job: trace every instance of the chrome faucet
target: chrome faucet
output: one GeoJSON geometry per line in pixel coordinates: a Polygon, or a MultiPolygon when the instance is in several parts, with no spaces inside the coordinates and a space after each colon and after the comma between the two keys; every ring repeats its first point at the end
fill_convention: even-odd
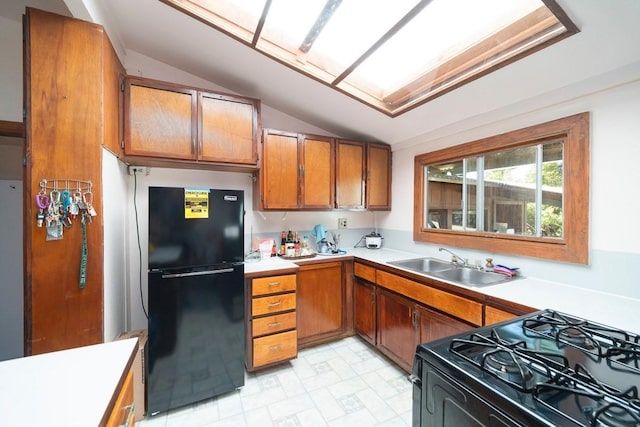
{"type": "Polygon", "coordinates": [[[468,266],[468,260],[458,256],[450,250],[442,247],[438,248],[439,252],[445,251],[452,255],[451,262],[455,264],[459,264],[460,263],[464,266],[468,266]]]}

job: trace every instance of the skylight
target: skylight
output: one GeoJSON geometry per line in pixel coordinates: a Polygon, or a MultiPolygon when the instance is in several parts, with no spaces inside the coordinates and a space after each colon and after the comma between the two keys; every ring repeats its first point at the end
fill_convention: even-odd
{"type": "Polygon", "coordinates": [[[252,47],[258,51],[296,70],[393,117],[577,32],[577,28],[553,0],[303,0],[160,0],[252,47]]]}

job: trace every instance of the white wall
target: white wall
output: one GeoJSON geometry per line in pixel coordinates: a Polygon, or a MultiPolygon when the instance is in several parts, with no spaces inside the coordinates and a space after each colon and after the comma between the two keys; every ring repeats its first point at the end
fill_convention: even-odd
{"type": "Polygon", "coordinates": [[[104,317],[104,338],[106,342],[111,341],[120,333],[127,330],[127,320],[129,316],[128,278],[126,273],[127,253],[125,218],[128,207],[127,203],[128,191],[126,176],[126,167],[117,157],[107,150],[103,148],[102,159],[102,179],[103,185],[101,197],[103,198],[104,249],[104,299],[103,303],[104,317]]]}
{"type": "Polygon", "coordinates": [[[2,58],[0,69],[0,120],[13,121],[22,122],[22,117],[23,96],[22,75],[22,23],[14,21],[0,16],[0,58],[2,58]]]}
{"type": "Polygon", "coordinates": [[[0,271],[2,275],[0,282],[0,361],[23,356],[24,341],[23,336],[23,306],[22,235],[22,205],[21,201],[23,189],[22,181],[12,180],[0,180],[0,218],[3,218],[0,222],[0,271]]]}
{"type": "Polygon", "coordinates": [[[591,112],[590,233],[590,265],[584,266],[507,256],[503,254],[493,254],[456,248],[456,252],[473,260],[490,256],[499,263],[521,267],[524,275],[636,298],[640,298],[640,292],[634,267],[640,260],[640,227],[636,225],[635,215],[640,209],[640,199],[635,188],[640,146],[638,139],[640,131],[640,79],[631,83],[563,102],[558,102],[543,109],[524,112],[508,119],[484,124],[467,131],[450,135],[393,152],[392,212],[380,216],[380,226],[387,231],[386,242],[415,252],[438,256],[437,246],[413,243],[411,235],[413,216],[413,166],[414,156],[439,148],[456,145],[504,132],[586,111],[591,112]]]}

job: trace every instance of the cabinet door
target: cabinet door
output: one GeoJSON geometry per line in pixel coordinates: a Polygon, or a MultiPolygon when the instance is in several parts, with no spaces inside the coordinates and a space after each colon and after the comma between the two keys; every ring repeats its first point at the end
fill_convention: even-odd
{"type": "Polygon", "coordinates": [[[298,141],[297,134],[275,133],[265,130],[263,136],[262,167],[261,172],[262,176],[260,196],[264,209],[296,209],[298,205],[298,141]]]}
{"type": "Polygon", "coordinates": [[[376,309],[375,286],[357,278],[354,282],[354,320],[356,333],[373,345],[375,345],[376,315],[376,309]]]}
{"type": "Polygon", "coordinates": [[[121,89],[122,82],[126,71],[120,62],[118,57],[111,43],[106,42],[103,44],[104,60],[103,85],[104,89],[103,99],[104,105],[104,136],[103,145],[119,158],[121,155],[122,129],[120,115],[122,111],[123,101],[123,93],[121,89]]]}
{"type": "Polygon", "coordinates": [[[336,208],[365,208],[364,188],[365,144],[360,142],[344,141],[336,141],[336,208]]]}
{"type": "Polygon", "coordinates": [[[144,81],[133,78],[128,78],[125,85],[124,128],[125,145],[124,149],[125,155],[192,160],[196,160],[196,117],[197,91],[157,82],[144,81]]]}
{"type": "Polygon", "coordinates": [[[366,198],[366,207],[370,210],[391,210],[391,151],[389,146],[373,144],[368,144],[367,149],[367,163],[366,186],[365,190],[366,198]]]}
{"type": "Polygon", "coordinates": [[[452,317],[448,316],[418,305],[416,309],[419,315],[420,323],[420,342],[422,343],[431,341],[467,331],[473,329],[474,327],[452,317]]]}
{"type": "Polygon", "coordinates": [[[311,209],[332,209],[334,202],[334,140],[330,138],[325,138],[313,136],[304,136],[301,145],[302,185],[302,208],[311,209]]]}
{"type": "Polygon", "coordinates": [[[341,334],[344,330],[345,308],[345,288],[343,283],[342,268],[342,262],[331,262],[318,264],[302,265],[298,271],[297,284],[297,326],[299,343],[306,343],[341,334]]]}
{"type": "Polygon", "coordinates": [[[403,369],[410,371],[419,339],[419,328],[416,322],[416,316],[414,308],[415,304],[411,301],[399,295],[378,288],[377,302],[378,316],[378,348],[385,354],[397,363],[403,369]]]}
{"type": "Polygon", "coordinates": [[[199,149],[199,160],[240,164],[256,165],[257,159],[257,106],[247,100],[221,95],[199,92],[199,135],[200,140],[199,149]]]}

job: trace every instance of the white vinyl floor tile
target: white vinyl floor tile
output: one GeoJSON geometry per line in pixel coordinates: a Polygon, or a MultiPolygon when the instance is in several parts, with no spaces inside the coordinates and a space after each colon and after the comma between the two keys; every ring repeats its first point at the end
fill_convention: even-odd
{"type": "Polygon", "coordinates": [[[244,387],[228,394],[138,421],[135,427],[221,427],[225,426],[242,427],[304,427],[373,426],[406,427],[411,426],[412,389],[406,373],[385,358],[358,337],[350,337],[339,341],[302,350],[298,353],[298,358],[275,367],[246,375],[244,387]]]}

